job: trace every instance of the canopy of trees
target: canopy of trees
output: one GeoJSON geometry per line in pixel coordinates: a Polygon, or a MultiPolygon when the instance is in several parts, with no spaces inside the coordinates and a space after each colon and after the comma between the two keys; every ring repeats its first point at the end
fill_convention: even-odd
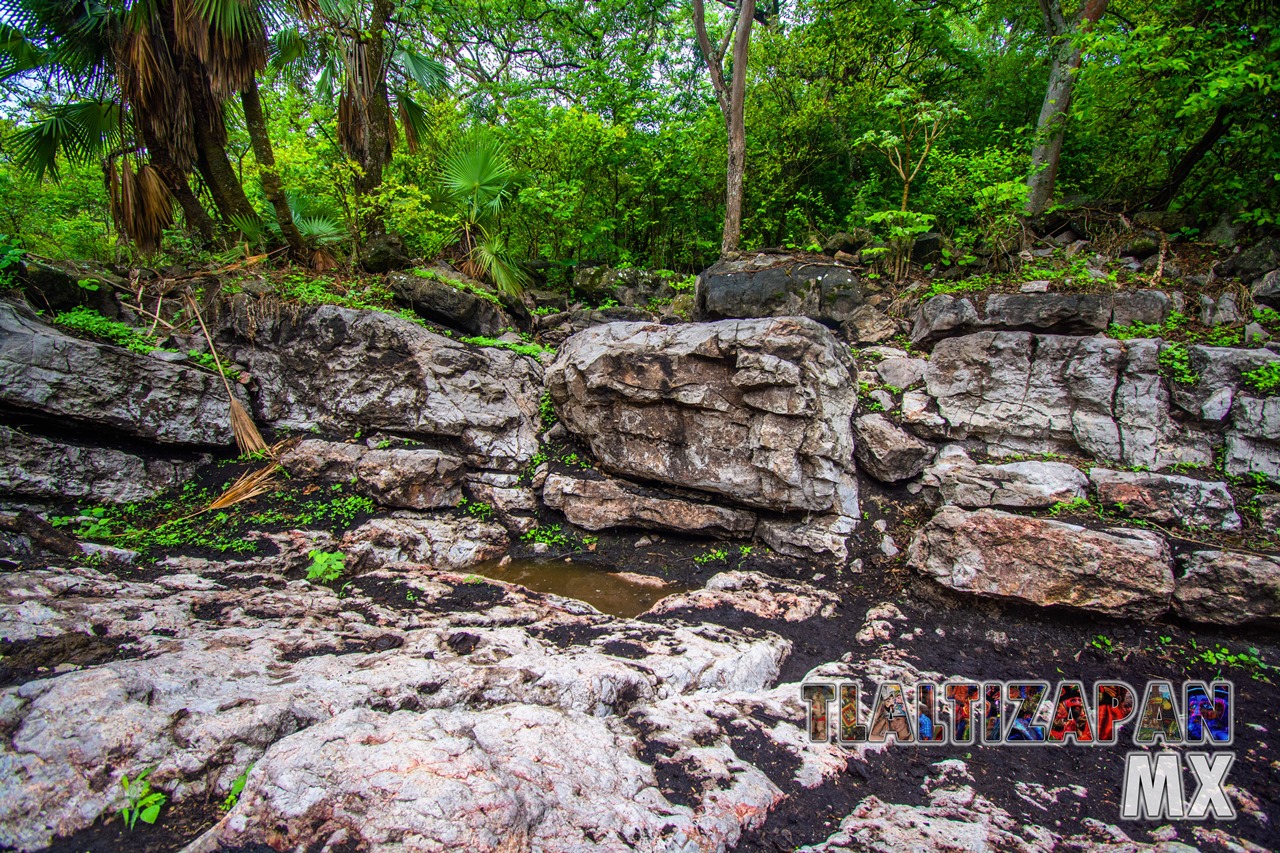
{"type": "Polygon", "coordinates": [[[116,260],[196,250],[280,251],[315,266],[361,262],[367,245],[391,231],[414,257],[447,255],[503,287],[518,287],[522,262],[599,262],[696,270],[737,249],[810,245],[835,231],[931,223],[966,254],[1007,248],[1011,231],[1067,205],[1130,214],[1147,209],[1184,211],[1194,229],[1222,218],[1269,229],[1280,215],[1280,23],[1269,0],[726,0],[92,0],[0,0],[0,218],[10,243],[39,254],[116,260]]]}

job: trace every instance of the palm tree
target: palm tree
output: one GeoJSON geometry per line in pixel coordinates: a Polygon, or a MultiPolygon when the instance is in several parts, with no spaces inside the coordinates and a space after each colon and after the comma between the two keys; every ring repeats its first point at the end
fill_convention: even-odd
{"type": "Polygon", "coordinates": [[[383,173],[401,133],[410,152],[417,152],[420,140],[429,130],[427,110],[415,99],[416,91],[433,95],[445,90],[446,78],[444,66],[396,40],[393,0],[316,0],[300,27],[281,28],[272,38],[272,65],[301,83],[314,77],[321,96],[338,98],[338,137],[344,151],[359,167],[354,182],[363,212],[361,224],[367,237],[385,232],[384,213],[372,198],[383,180],[383,173]],[[308,21],[314,21],[320,26],[306,27],[308,21]]]}
{"type": "Polygon", "coordinates": [[[447,200],[455,205],[460,222],[459,243],[462,256],[462,271],[476,279],[488,278],[504,293],[517,298],[522,294],[526,276],[511,256],[502,237],[493,230],[496,219],[515,193],[516,172],[501,147],[487,141],[480,141],[457,151],[447,157],[442,165],[440,179],[447,200]]]}
{"type": "MultiPolygon", "coordinates": [[[[257,95],[256,74],[266,63],[264,15],[255,0],[137,0],[129,5],[80,0],[0,0],[0,79],[33,78],[70,96],[71,102],[44,109],[41,117],[16,136],[18,161],[39,175],[56,173],[57,154],[80,160],[103,159],[108,181],[112,213],[120,230],[146,252],[155,248],[171,217],[172,199],[179,201],[189,226],[211,239],[215,227],[187,181],[193,171],[198,173],[224,223],[257,217],[226,155],[225,99],[248,90],[246,114],[255,152],[264,173],[264,190],[280,216],[288,214],[274,169],[257,95]]],[[[296,229],[282,219],[281,230],[292,245],[296,229]]]]}

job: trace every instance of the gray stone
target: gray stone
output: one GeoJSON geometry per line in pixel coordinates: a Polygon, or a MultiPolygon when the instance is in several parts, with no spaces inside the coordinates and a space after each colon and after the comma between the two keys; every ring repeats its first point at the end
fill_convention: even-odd
{"type": "Polygon", "coordinates": [[[1271,335],[1257,322],[1249,322],[1244,329],[1244,338],[1246,345],[1255,346],[1260,346],[1270,339],[1271,335]]]}
{"type": "Polygon", "coordinates": [[[385,232],[369,236],[360,247],[360,262],[365,271],[372,273],[383,273],[404,268],[410,264],[402,236],[393,232],[385,232]]]}
{"type": "Polygon", "coordinates": [[[91,262],[69,260],[46,263],[26,257],[17,269],[24,295],[37,308],[53,313],[67,310],[80,306],[87,306],[110,318],[120,318],[120,307],[115,294],[115,286],[126,287],[126,281],[112,271],[91,262]]]}
{"type": "Polygon", "coordinates": [[[921,484],[938,489],[944,503],[969,508],[991,507],[1041,508],[1086,497],[1088,481],[1084,474],[1074,467],[1065,463],[1041,461],[1025,461],[1001,464],[977,464],[956,444],[941,450],[933,465],[924,471],[921,484]]]}
{"type": "Polygon", "coordinates": [[[1198,480],[1183,476],[1145,472],[1115,471],[1102,468],[1090,469],[1089,478],[1097,492],[1098,502],[1109,509],[1120,507],[1123,514],[1164,524],[1178,524],[1190,528],[1208,527],[1218,531],[1238,531],[1242,525],[1235,508],[1234,501],[1225,483],[1198,480]]]}
{"type": "Polygon", "coordinates": [[[988,597],[1022,601],[1042,606],[1060,605],[1114,616],[1153,619],[1167,612],[1174,587],[1169,544],[1154,532],[1117,529],[1096,531],[1054,520],[1023,517],[985,508],[970,512],[947,505],[912,540],[907,563],[922,574],[953,590],[988,597]]]}
{"type": "MultiPolygon", "coordinates": [[[[228,445],[233,442],[226,389],[217,375],[191,367],[167,363],[117,346],[77,339],[43,323],[28,307],[0,299],[0,404],[24,411],[38,413],[99,430],[112,430],[159,444],[194,445],[228,445]]],[[[249,402],[240,386],[231,385],[237,400],[247,407],[249,402]]]]}
{"type": "Polygon", "coordinates": [[[1272,237],[1265,237],[1252,246],[1229,257],[1218,265],[1218,275],[1225,277],[1237,277],[1245,281],[1252,281],[1280,267],[1280,239],[1272,237]]]}
{"type": "Polygon", "coordinates": [[[515,320],[505,309],[496,295],[489,292],[483,285],[439,264],[430,270],[430,276],[413,273],[396,273],[388,276],[388,283],[397,300],[405,304],[419,316],[447,327],[459,330],[471,335],[496,336],[515,325],[515,320]]]}
{"type": "Polygon", "coordinates": [[[841,511],[852,516],[857,505],[846,506],[844,483],[853,472],[850,418],[857,397],[840,346],[826,329],[805,318],[792,317],[667,326],[626,322],[595,327],[568,339],[547,374],[547,386],[562,423],[589,446],[603,469],[624,477],[659,482],[725,496],[744,505],[783,511],[841,511]]]}
{"type": "Polygon", "coordinates": [[[828,563],[843,564],[849,557],[847,537],[856,529],[857,519],[846,515],[828,514],[803,520],[776,518],[760,518],[755,534],[771,548],[781,554],[798,559],[828,563]]]}
{"type": "Polygon", "coordinates": [[[1203,234],[1205,241],[1217,243],[1224,246],[1233,246],[1239,241],[1242,227],[1235,223],[1233,215],[1229,213],[1222,213],[1214,226],[1203,234]]]}
{"type": "Polygon", "coordinates": [[[1213,324],[1213,320],[1215,309],[1215,300],[1206,294],[1201,294],[1199,300],[1199,318],[1202,325],[1209,326],[1213,324]]]}
{"type": "Polygon", "coordinates": [[[1252,296],[1255,302],[1275,309],[1280,308],[1280,270],[1272,270],[1254,281],[1251,287],[1252,296]]]}
{"type": "Polygon", "coordinates": [[[1234,294],[1228,292],[1222,294],[1217,301],[1212,320],[1212,325],[1230,325],[1240,322],[1242,318],[1240,311],[1237,306],[1234,294]]]}
{"type": "Polygon", "coordinates": [[[1111,323],[1121,327],[1139,323],[1154,325],[1164,324],[1171,311],[1172,301],[1168,294],[1158,290],[1122,290],[1115,293],[1112,298],[1113,304],[1111,323]]]}
{"type": "Polygon", "coordinates": [[[612,477],[586,478],[553,473],[547,477],[542,494],[547,506],[561,511],[572,524],[594,531],[619,527],[677,531],[730,538],[752,536],[756,522],[756,513],[691,501],[612,477]]]}
{"type": "Polygon", "coordinates": [[[907,358],[886,358],[875,364],[875,369],[881,380],[886,385],[895,387],[901,390],[909,388],[923,380],[928,368],[928,363],[925,359],[907,358]]]}
{"type": "Polygon", "coordinates": [[[875,238],[872,232],[864,228],[856,228],[851,232],[838,232],[834,234],[823,243],[823,251],[829,254],[841,253],[856,254],[865,246],[873,242],[875,238]]]}
{"type": "Polygon", "coordinates": [[[912,343],[918,343],[936,341],[949,336],[966,334],[979,328],[982,324],[977,312],[970,300],[943,294],[931,298],[918,307],[913,323],[911,335],[912,343]]]}
{"type": "Polygon", "coordinates": [[[1246,349],[1192,345],[1186,348],[1192,370],[1199,379],[1193,384],[1170,382],[1172,402],[1178,407],[1198,418],[1212,422],[1224,422],[1230,413],[1236,396],[1244,382],[1243,374],[1279,360],[1280,356],[1265,349],[1246,349]]]}
{"type": "Polygon", "coordinates": [[[173,457],[141,455],[117,449],[54,440],[0,425],[0,494],[53,500],[82,499],[98,502],[124,503],[144,500],[168,489],[175,488],[191,478],[199,465],[207,463],[209,456],[173,457]]]}
{"type": "Polygon", "coordinates": [[[411,437],[456,440],[474,467],[519,471],[536,454],[542,369],[536,360],[504,349],[470,346],[432,332],[394,315],[326,305],[257,318],[241,305],[222,334],[227,354],[248,366],[258,382],[257,407],[266,422],[279,428],[302,430],[318,426],[335,432],[380,429],[411,437]]]}
{"type": "Polygon", "coordinates": [[[853,310],[849,318],[842,326],[845,336],[851,341],[857,343],[876,343],[889,339],[898,333],[898,325],[880,310],[870,305],[862,305],[853,310]]]}
{"type": "Polygon", "coordinates": [[[873,477],[884,482],[896,482],[917,476],[928,464],[936,451],[933,447],[904,431],[881,414],[869,414],[857,418],[854,423],[855,441],[855,455],[861,468],[873,477]]]}
{"type": "Polygon", "coordinates": [[[1173,607],[1182,616],[1193,621],[1229,625],[1263,622],[1275,624],[1280,621],[1280,563],[1273,558],[1241,553],[1204,550],[1184,555],[1178,559],[1184,574],[1177,579],[1173,607]]]}
{"type": "Polygon", "coordinates": [[[984,326],[991,328],[1072,334],[1086,334],[1106,330],[1112,315],[1112,300],[1110,295],[1065,293],[1022,294],[992,293],[986,301],[984,326]]]}
{"type": "Polygon", "coordinates": [[[698,280],[696,295],[698,318],[708,320],[731,318],[760,318],[774,316],[803,316],[836,326],[852,319],[854,312],[864,302],[863,285],[855,272],[841,265],[800,262],[788,257],[757,256],[731,261],[722,261],[702,273],[698,280]],[[756,260],[767,259],[769,266],[758,266],[756,260]]]}
{"type": "Polygon", "coordinates": [[[279,458],[280,464],[294,476],[328,484],[351,483],[357,493],[364,495],[385,506],[419,509],[455,507],[462,497],[461,484],[466,462],[460,457],[432,449],[372,449],[364,445],[307,439],[284,451],[279,458]]]}
{"type": "Polygon", "coordinates": [[[506,530],[500,525],[470,517],[435,516],[399,511],[390,516],[376,518],[344,533],[340,545],[352,568],[401,563],[411,563],[444,570],[462,571],[482,562],[500,557],[507,551],[510,543],[506,530]]]}
{"type": "Polygon", "coordinates": [[[1050,282],[1047,280],[1036,280],[1027,282],[1021,285],[1019,289],[1020,293],[1048,293],[1050,282]]]}

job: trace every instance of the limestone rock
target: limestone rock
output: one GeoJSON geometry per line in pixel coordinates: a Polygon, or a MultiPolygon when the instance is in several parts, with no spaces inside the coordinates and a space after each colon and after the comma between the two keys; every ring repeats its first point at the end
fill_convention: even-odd
{"type": "Polygon", "coordinates": [[[928,369],[928,363],[925,359],[909,358],[885,358],[876,364],[876,371],[883,383],[901,389],[906,389],[922,381],[928,369]]]}
{"type": "Polygon", "coordinates": [[[827,330],[808,319],[791,317],[668,326],[624,322],[594,327],[568,340],[547,372],[547,386],[562,423],[589,446],[602,468],[621,476],[666,483],[724,496],[744,505],[782,511],[855,511],[842,484],[852,475],[852,435],[849,420],[856,394],[838,344],[827,330]]]}
{"type": "Polygon", "coordinates": [[[536,452],[542,368],[535,360],[501,348],[468,346],[391,314],[330,306],[308,307],[270,317],[254,317],[246,305],[238,305],[222,335],[226,354],[248,367],[259,383],[258,410],[268,424],[287,429],[308,429],[316,425],[336,431],[382,429],[406,436],[456,440],[473,466],[514,471],[523,468],[536,452]]]}
{"type": "Polygon", "coordinates": [[[502,556],[510,544],[507,533],[500,525],[468,517],[430,516],[398,511],[391,516],[373,519],[345,534],[341,543],[343,552],[349,556],[353,565],[388,564],[405,562],[426,565],[437,569],[462,571],[482,562],[502,556]]]}
{"type": "Polygon", "coordinates": [[[699,276],[696,294],[698,318],[708,320],[735,318],[762,318],[776,316],[802,316],[836,325],[852,320],[855,310],[864,302],[863,285],[855,272],[839,264],[798,262],[791,258],[762,255],[717,263],[699,276]]]}
{"type": "Polygon", "coordinates": [[[933,465],[924,471],[922,484],[939,489],[943,502],[971,509],[995,506],[1022,508],[1043,508],[1085,497],[1089,480],[1078,469],[1065,463],[1045,461],[1024,461],[1000,464],[976,464],[960,446],[952,445],[940,451],[933,465]]]}
{"type": "Polygon", "coordinates": [[[325,484],[353,483],[356,491],[385,506],[426,509],[456,506],[461,498],[461,482],[465,464],[462,458],[432,449],[371,449],[364,445],[307,439],[286,450],[278,460],[293,476],[316,480],[325,484]]]}
{"type": "Polygon", "coordinates": [[[843,564],[849,556],[847,539],[857,526],[857,518],[838,514],[830,514],[802,520],[783,518],[760,518],[756,531],[757,536],[774,550],[787,556],[825,563],[843,564]]]}
{"type": "Polygon", "coordinates": [[[918,343],[936,341],[949,336],[968,334],[978,329],[982,324],[975,307],[969,299],[942,294],[931,298],[918,307],[912,326],[911,339],[912,343],[918,343]]]}
{"type": "Polygon", "coordinates": [[[858,417],[854,423],[855,438],[855,454],[860,466],[873,477],[884,482],[896,482],[917,476],[928,464],[935,452],[934,448],[904,431],[882,415],[872,414],[858,417]]]}
{"type": "Polygon", "coordinates": [[[1106,329],[1112,317],[1112,301],[1110,295],[1067,293],[1023,294],[992,293],[986,301],[984,326],[1012,330],[1025,330],[1066,334],[1088,334],[1106,329]]]}
{"type": "Polygon", "coordinates": [[[703,589],[667,596],[654,605],[645,615],[651,617],[674,615],[692,618],[697,615],[688,611],[723,609],[735,609],[762,619],[797,622],[819,617],[826,619],[834,617],[839,601],[837,594],[815,588],[805,583],[775,578],[755,572],[732,571],[719,573],[708,580],[703,589]]]}
{"type": "Polygon", "coordinates": [[[592,531],[618,527],[679,531],[726,537],[749,537],[755,529],[756,518],[753,512],[691,501],[611,477],[591,478],[575,477],[554,473],[548,476],[543,487],[543,500],[549,506],[562,512],[571,523],[592,531]]]}
{"type": "Polygon", "coordinates": [[[1235,531],[1240,529],[1241,521],[1235,509],[1234,501],[1225,483],[1199,480],[1183,476],[1144,472],[1114,471],[1102,468],[1090,469],[1089,478],[1097,492],[1099,502],[1109,508],[1119,505],[1123,514],[1164,524],[1179,524],[1188,528],[1207,527],[1221,531],[1235,531]]]}
{"type": "Polygon", "coordinates": [[[396,273],[388,276],[388,283],[398,300],[405,304],[421,317],[473,335],[496,336],[515,324],[515,320],[503,307],[497,296],[490,293],[483,286],[445,268],[441,267],[431,271],[433,275],[429,277],[413,273],[396,273]]]}
{"type": "Polygon", "coordinates": [[[912,541],[907,562],[917,571],[952,589],[981,596],[1024,601],[1041,606],[1062,605],[1115,616],[1153,619],[1167,611],[1174,586],[1169,547],[1161,535],[1147,531],[1112,529],[1102,533],[1059,521],[1018,516],[990,509],[968,512],[957,507],[943,507],[912,541]]]}
{"type": "Polygon", "coordinates": [[[1178,559],[1184,574],[1177,579],[1173,607],[1182,616],[1193,621],[1227,625],[1236,625],[1254,622],[1280,622],[1280,562],[1273,558],[1234,552],[1201,550],[1183,556],[1178,559]]]}
{"type": "Polygon", "coordinates": [[[1165,323],[1172,309],[1172,301],[1168,294],[1158,290],[1121,290],[1112,295],[1113,311],[1110,323],[1119,326],[1127,326],[1137,323],[1156,325],[1165,323]]]}
{"type": "Polygon", "coordinates": [[[898,333],[898,325],[883,312],[871,305],[862,305],[854,310],[842,327],[846,337],[853,342],[868,343],[876,343],[889,339],[898,333]]]}
{"type": "MultiPolygon", "coordinates": [[[[98,429],[112,430],[158,444],[195,445],[229,445],[233,441],[226,390],[216,374],[158,360],[114,345],[78,339],[44,323],[27,306],[0,299],[0,404],[98,429]]],[[[247,407],[248,400],[239,386],[232,385],[238,400],[247,407]]]]}
{"type": "Polygon", "coordinates": [[[137,454],[118,449],[58,441],[0,425],[0,494],[46,499],[84,499],[96,502],[126,503],[143,500],[180,485],[192,477],[197,468],[208,461],[209,456],[169,457],[137,454]]]}

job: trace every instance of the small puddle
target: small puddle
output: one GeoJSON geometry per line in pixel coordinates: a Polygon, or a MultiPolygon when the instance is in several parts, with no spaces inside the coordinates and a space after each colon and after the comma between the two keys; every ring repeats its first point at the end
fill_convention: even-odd
{"type": "Polygon", "coordinates": [[[503,566],[494,560],[474,567],[469,571],[483,577],[521,585],[538,592],[549,593],[586,602],[601,612],[619,617],[632,618],[644,612],[660,599],[675,593],[686,591],[692,587],[675,582],[669,582],[662,587],[636,582],[602,567],[558,561],[513,560],[503,566]]]}

